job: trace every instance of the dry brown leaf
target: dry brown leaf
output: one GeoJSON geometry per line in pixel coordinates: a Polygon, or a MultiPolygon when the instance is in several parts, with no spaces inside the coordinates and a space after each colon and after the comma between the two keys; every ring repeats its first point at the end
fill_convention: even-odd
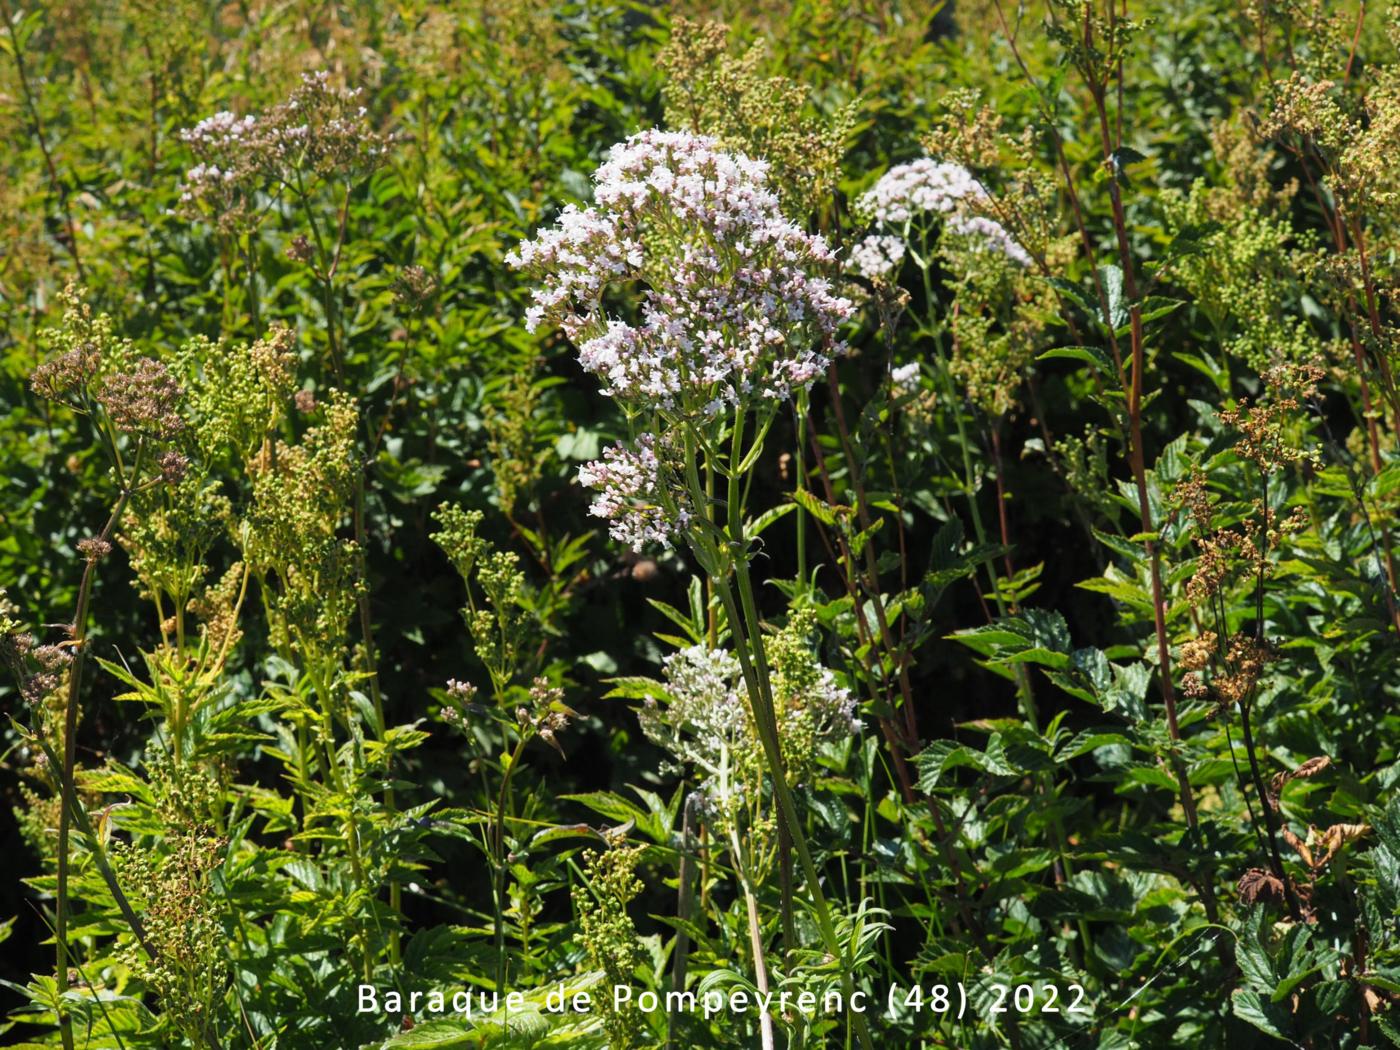
{"type": "Polygon", "coordinates": [[[1329,857],[1334,854],[1345,845],[1355,841],[1368,833],[1371,829],[1369,825],[1363,824],[1337,824],[1329,827],[1320,835],[1320,840],[1327,848],[1329,857]]]}
{"type": "Polygon", "coordinates": [[[1289,829],[1285,827],[1282,831],[1282,836],[1284,840],[1301,858],[1310,868],[1316,867],[1313,856],[1307,844],[1300,839],[1289,829]]]}
{"type": "Polygon", "coordinates": [[[1276,876],[1264,869],[1252,868],[1245,872],[1237,884],[1237,888],[1241,902],[1245,904],[1252,904],[1262,901],[1279,902],[1283,900],[1284,890],[1282,881],[1276,876]]]}
{"type": "Polygon", "coordinates": [[[1326,756],[1319,756],[1308,760],[1287,776],[1289,780],[1314,776],[1327,768],[1331,762],[1330,758],[1326,756]]]}

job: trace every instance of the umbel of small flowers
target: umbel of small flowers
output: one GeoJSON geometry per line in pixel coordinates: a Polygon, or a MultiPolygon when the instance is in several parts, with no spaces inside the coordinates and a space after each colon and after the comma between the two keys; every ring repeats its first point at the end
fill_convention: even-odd
{"type": "Polygon", "coordinates": [[[643,433],[630,447],[618,445],[604,449],[601,459],[589,463],[580,468],[578,476],[581,483],[599,491],[590,508],[593,515],[611,520],[610,535],[640,552],[646,544],[655,543],[669,548],[672,532],[687,527],[691,517],[682,495],[678,499],[666,483],[656,451],[656,437],[643,433]]]}
{"type": "Polygon", "coordinates": [[[1029,266],[1032,260],[1026,251],[999,222],[975,211],[977,201],[986,197],[986,191],[966,167],[924,157],[889,169],[856,203],[856,214],[872,224],[873,232],[853,246],[848,263],[855,272],[870,280],[889,280],[905,255],[906,249],[917,251],[935,220],[941,219],[945,231],[966,239],[971,246],[997,252],[1021,266],[1029,266]]]}
{"type": "MultiPolygon", "coordinates": [[[[716,779],[723,765],[752,771],[760,757],[756,729],[745,701],[740,662],[727,649],[693,645],[664,658],[664,687],[649,695],[638,716],[645,735],[672,754],[677,763],[694,766],[711,801],[716,798],[716,779]]],[[[851,692],[838,683],[833,672],[821,665],[806,638],[815,626],[811,613],[799,613],[769,641],[778,718],[788,778],[794,783],[804,778],[813,766],[819,744],[842,739],[861,729],[851,692]]]]}
{"type": "MultiPolygon", "coordinates": [[[[767,866],[776,857],[774,794],[765,787],[765,767],[759,727],[747,702],[741,661],[727,649],[696,643],[665,658],[663,681],[649,684],[638,717],[644,734],[671,756],[673,771],[692,773],[698,782],[703,819],[720,840],[729,843],[736,870],[748,893],[763,881],[767,866]]],[[[853,696],[819,660],[810,643],[816,617],[807,609],[792,613],[787,625],[768,638],[776,718],[786,784],[795,792],[812,779],[823,751],[860,731],[853,696]]]]}
{"type": "Polygon", "coordinates": [[[70,284],[58,296],[64,308],[62,325],[41,335],[48,356],[31,374],[32,389],[43,398],[64,404],[83,415],[99,415],[116,433],[165,442],[179,435],[186,425],[179,411],[185,394],[165,363],[138,354],[130,340],[117,338],[110,317],[94,314],[79,288],[70,284]]]}
{"type": "MultiPolygon", "coordinates": [[[[721,150],[713,139],[689,133],[648,130],[614,146],[594,177],[594,204],[587,208],[568,205],[554,224],[507,256],[507,262],[538,279],[526,325],[558,324],[577,345],[582,366],[599,377],[605,393],[619,400],[631,420],[650,420],[659,434],[684,424],[702,444],[717,437],[728,417],[771,406],[810,386],[845,348],[838,331],[854,304],[835,293],[831,277],[836,257],[822,237],[807,233],[783,216],[764,162],[721,150]],[[610,314],[603,300],[610,288],[635,287],[636,312],[629,319],[610,314]]],[[[613,536],[638,548],[645,542],[664,542],[691,522],[683,500],[667,496],[674,488],[671,447],[653,437],[611,450],[580,473],[583,483],[602,490],[592,512],[613,522],[613,536]]]]}
{"type": "Polygon", "coordinates": [[[507,262],[540,278],[526,322],[531,331],[544,322],[558,323],[579,346],[581,364],[602,379],[606,392],[641,409],[657,409],[670,414],[712,416],[752,395],[779,400],[810,384],[842,348],[836,330],[852,311],[852,303],[834,294],[827,272],[834,263],[833,252],[821,237],[806,233],[782,215],[764,162],[720,150],[713,139],[688,133],[651,130],[640,133],[613,147],[606,162],[595,172],[594,205],[586,209],[567,206],[555,225],[507,256],[507,262]],[[608,316],[603,307],[603,292],[614,282],[641,286],[639,324],[608,316]]]}

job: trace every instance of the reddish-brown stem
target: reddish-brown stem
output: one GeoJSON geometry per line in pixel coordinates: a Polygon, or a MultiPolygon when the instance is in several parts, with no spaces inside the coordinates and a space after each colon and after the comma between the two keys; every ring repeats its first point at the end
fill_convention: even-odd
{"type": "Polygon", "coordinates": [[[1010,552],[1012,547],[1007,508],[1007,494],[1004,487],[1003,473],[1004,469],[1000,437],[1000,420],[994,420],[990,426],[992,447],[995,466],[995,479],[999,525],[1002,544],[1005,549],[1004,558],[1004,566],[1009,578],[1016,575],[1010,552]]]}
{"type": "MultiPolygon", "coordinates": [[[[854,578],[856,571],[853,555],[845,538],[838,530],[833,533],[839,552],[832,551],[826,531],[819,527],[818,531],[827,550],[842,568],[840,575],[853,609],[858,641],[867,652],[867,672],[872,681],[877,681],[876,667],[869,662],[878,659],[878,652],[868,630],[868,623],[861,608],[860,595],[854,578]]],[[[906,749],[917,745],[917,740],[902,740],[888,719],[882,718],[882,726],[891,748],[891,757],[908,802],[913,800],[912,780],[907,769],[906,749]]],[[[815,435],[815,428],[808,427],[810,442],[828,504],[836,504],[834,489],[826,463],[825,456],[815,435]]],[[[890,698],[886,695],[883,700],[888,704],[890,698]]]]}
{"type": "MultiPolygon", "coordinates": [[[[839,561],[825,530],[818,525],[818,532],[830,555],[844,567],[840,574],[855,614],[857,640],[866,653],[866,676],[873,696],[879,699],[878,680],[872,661],[878,660],[878,654],[860,606],[859,594],[853,577],[854,565],[849,547],[839,530],[833,534],[840,551],[839,561]]],[[[962,920],[978,939],[984,953],[991,953],[985,937],[964,896],[961,864],[958,860],[945,822],[935,800],[929,798],[928,804],[945,862],[957,885],[955,897],[962,920]]],[[[915,787],[904,752],[906,744],[889,718],[880,715],[877,720],[888,746],[902,796],[906,804],[912,805],[916,799],[915,787]]],[[[816,428],[809,426],[808,431],[814,458],[828,504],[835,505],[835,493],[823,452],[816,437],[816,428]]]]}
{"type": "MultiPolygon", "coordinates": [[[[1110,172],[1108,187],[1114,229],[1123,277],[1123,289],[1129,305],[1131,368],[1128,391],[1129,459],[1139,505],[1140,523],[1146,554],[1150,564],[1154,623],[1160,684],[1169,735],[1174,742],[1180,740],[1172,671],[1170,647],[1165,618],[1165,600],[1158,544],[1151,538],[1154,528],[1145,469],[1142,416],[1145,364],[1145,348],[1135,269],[1128,237],[1126,220],[1116,173],[1110,172]]],[[[1178,754],[1173,753],[1172,761],[1187,822],[1194,829],[1198,822],[1195,802],[1185,767],[1178,754]]],[[[1103,90],[1090,85],[1098,118],[1105,166],[1115,164],[1103,90]]],[[[1105,323],[1112,330],[1113,324],[1111,317],[1106,315],[1105,323]]]]}
{"type": "MultiPolygon", "coordinates": [[[[895,645],[883,604],[877,560],[873,544],[867,542],[864,547],[866,567],[866,587],[870,601],[874,609],[884,651],[892,655],[897,661],[898,681],[904,707],[904,716],[911,741],[918,742],[919,736],[907,666],[907,652],[895,645]]],[[[864,485],[854,459],[854,451],[844,414],[835,364],[828,368],[827,378],[832,400],[832,406],[855,497],[857,519],[863,532],[872,526],[864,485]]]]}
{"type": "Polygon", "coordinates": [[[1361,0],[1358,4],[1357,18],[1352,40],[1349,48],[1347,60],[1344,71],[1344,80],[1349,80],[1350,78],[1362,31],[1366,6],[1365,0],[1361,0]]]}

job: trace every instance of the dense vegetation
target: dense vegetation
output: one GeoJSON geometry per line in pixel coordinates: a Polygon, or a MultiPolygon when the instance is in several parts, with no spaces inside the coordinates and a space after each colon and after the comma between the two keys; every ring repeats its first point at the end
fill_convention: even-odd
{"type": "Polygon", "coordinates": [[[1400,13],[1358,0],[1056,0],[693,5],[596,0],[0,2],[0,522],[3,851],[0,967],[9,1043],[89,1048],[545,1047],[1378,1047],[1400,1044],[1400,110],[1400,13]]]}

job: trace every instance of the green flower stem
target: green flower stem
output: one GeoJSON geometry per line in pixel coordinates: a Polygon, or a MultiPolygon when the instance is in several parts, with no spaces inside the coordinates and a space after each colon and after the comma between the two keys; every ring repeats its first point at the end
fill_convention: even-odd
{"type": "MultiPolygon", "coordinates": [[[[845,959],[803,830],[798,822],[796,807],[786,780],[776,728],[766,717],[759,717],[759,710],[772,710],[771,693],[767,692],[766,661],[761,636],[756,629],[756,611],[750,616],[746,614],[753,609],[752,592],[746,565],[742,560],[735,567],[745,599],[746,616],[741,620],[730,582],[723,577],[715,581],[734,635],[735,647],[745,680],[779,809],[780,822],[791,828],[791,840],[807,883],[815,917],[824,946],[835,960],[845,959]],[[749,639],[742,637],[747,628],[749,639]]],[[[865,1050],[874,1050],[863,1017],[855,1015],[857,1036],[865,1050]]],[[[849,1003],[853,987],[853,978],[849,968],[842,966],[843,995],[849,1003]]]]}
{"type": "MultiPolygon", "coordinates": [[[[939,329],[932,321],[934,297],[928,264],[922,263],[920,267],[930,318],[926,328],[934,337],[937,371],[956,425],[964,472],[964,492],[979,545],[987,545],[988,534],[976,497],[975,477],[961,405],[952,381],[951,371],[939,329]]],[[[1028,668],[1018,663],[1015,668],[1018,706],[1023,719],[1032,731],[1039,732],[1039,717],[1028,668]]],[[[1066,847],[1067,836],[1058,814],[1051,824],[1055,840],[1058,881],[1065,881],[1073,875],[1073,866],[1066,847]]],[[[994,565],[988,560],[986,568],[992,584],[992,593],[999,615],[1006,618],[1008,610],[994,565]]],[[[1087,923],[1081,918],[1078,925],[1083,953],[1083,962],[1087,964],[1092,958],[1090,937],[1087,923]]],[[[1049,800],[1052,794],[1050,779],[1041,773],[1035,778],[1039,791],[1049,800]]]]}
{"type": "MultiPolygon", "coordinates": [[[[62,1005],[62,997],[69,988],[69,958],[68,943],[70,844],[72,813],[77,803],[75,780],[76,749],[81,683],[87,647],[86,642],[88,616],[97,561],[88,559],[83,572],[72,626],[74,654],[65,703],[62,766],[60,770],[61,801],[57,842],[57,880],[55,906],[56,981],[60,1003],[58,1010],[61,1041],[65,1050],[73,1050],[74,1044],[71,1018],[62,1005]]],[[[120,495],[98,539],[105,542],[110,540],[130,500],[139,471],[145,443],[139,443],[130,476],[121,476],[121,468],[117,466],[121,483],[120,495]]]]}
{"type": "MultiPolygon", "coordinates": [[[[751,479],[750,467],[756,459],[774,415],[770,412],[760,425],[748,456],[744,456],[744,443],[746,412],[742,406],[736,409],[732,431],[727,492],[728,501],[727,516],[731,533],[736,534],[734,563],[743,568],[741,590],[747,577],[747,559],[742,529],[743,509],[748,487],[739,479],[751,479]]],[[[784,949],[789,952],[795,944],[795,924],[792,905],[793,897],[793,876],[791,858],[794,828],[785,817],[777,822],[780,878],[780,902],[784,949]]],[[[760,643],[756,649],[758,671],[763,689],[765,712],[774,740],[778,735],[777,720],[772,701],[765,654],[760,643]]],[[[758,621],[756,611],[749,623],[751,638],[757,638],[758,621]]],[[[745,606],[746,615],[752,602],[751,590],[745,606]]],[[[775,768],[774,776],[784,775],[775,768]]],[[[766,975],[760,972],[760,976],[766,981],[766,975]]]]}
{"type": "MultiPolygon", "coordinates": [[[[696,464],[697,436],[690,425],[685,427],[686,478],[692,500],[706,513],[701,527],[690,530],[690,542],[703,568],[712,576],[729,624],[778,807],[779,825],[787,825],[810,895],[816,922],[825,948],[836,961],[845,958],[796,809],[786,777],[774,713],[767,659],[749,570],[741,510],[741,491],[738,478],[729,477],[726,552],[721,552],[713,541],[720,531],[714,520],[714,503],[705,499],[696,464]],[[737,581],[740,599],[736,601],[731,572],[737,581]]],[[[742,463],[742,408],[732,434],[733,463],[742,463]]],[[[863,1016],[854,1015],[856,1034],[864,1050],[874,1050],[863,1016]]],[[[843,993],[849,1003],[854,979],[848,967],[841,967],[843,993]]]]}
{"type": "Polygon", "coordinates": [[[506,811],[509,799],[508,793],[512,775],[522,756],[527,739],[522,731],[504,772],[498,793],[493,833],[494,889],[495,893],[494,938],[496,957],[495,988],[502,993],[505,989],[506,965],[504,919],[507,868],[504,847],[504,838],[506,811]]]}
{"type": "MultiPolygon", "coordinates": [[[[342,217],[338,240],[333,250],[327,248],[326,239],[316,218],[309,194],[298,167],[296,174],[296,184],[292,188],[298,197],[316,243],[318,263],[313,269],[314,274],[321,286],[323,310],[326,318],[329,355],[337,381],[343,386],[345,382],[343,345],[337,334],[339,316],[334,278],[344,236],[345,225],[342,217]]],[[[347,190],[346,208],[348,209],[348,194],[347,190]]]]}
{"type": "MultiPolygon", "coordinates": [[[[360,852],[358,826],[350,786],[345,782],[336,751],[334,736],[334,722],[330,690],[320,675],[313,675],[313,683],[321,705],[322,731],[325,738],[323,748],[328,782],[335,792],[346,799],[347,807],[344,829],[347,854],[355,881],[363,893],[370,895],[369,882],[360,852]]],[[[372,978],[373,964],[367,932],[361,930],[362,968],[366,982],[372,978]]]]}
{"type": "MultiPolygon", "coordinates": [[[[698,795],[692,792],[683,803],[681,847],[678,853],[677,890],[677,916],[684,924],[691,921],[695,902],[694,881],[697,844],[696,828],[698,795]]],[[[685,991],[690,944],[687,929],[683,926],[677,930],[672,956],[672,989],[677,995],[685,991]]],[[[676,1047],[676,1021],[679,1014],[672,1012],[668,1014],[667,1035],[667,1050],[676,1047]]]]}
{"type": "MultiPolygon", "coordinates": [[[[377,667],[377,659],[369,600],[366,551],[365,500],[365,475],[371,464],[372,459],[357,470],[353,513],[357,566],[361,586],[356,589],[356,601],[363,646],[363,669],[366,676],[376,720],[376,732],[381,742],[386,739],[388,729],[377,667]]],[[[386,766],[385,772],[386,784],[383,794],[385,811],[391,818],[397,811],[392,770],[386,766]]],[[[401,955],[400,932],[396,923],[389,936],[390,962],[397,968],[401,955]]],[[[397,915],[401,913],[401,886],[396,878],[389,881],[388,891],[390,908],[397,915]]]]}
{"type": "MultiPolygon", "coordinates": [[[[963,923],[973,934],[981,951],[988,960],[994,955],[983,930],[970,906],[965,893],[962,868],[953,840],[938,804],[931,796],[926,801],[935,826],[939,848],[955,883],[954,899],[963,923]]],[[[864,616],[856,616],[854,621],[859,643],[866,655],[861,676],[872,702],[878,706],[881,702],[876,664],[880,657],[880,649],[875,643],[869,624],[864,616]]],[[[915,802],[915,788],[898,734],[888,718],[880,717],[878,722],[886,741],[902,796],[908,806],[915,802]]],[[[833,560],[847,567],[840,576],[854,608],[860,608],[855,578],[856,569],[849,545],[839,529],[833,536],[840,554],[832,552],[833,560]]],[[[835,504],[836,496],[820,445],[813,435],[810,439],[815,465],[829,503],[835,504]]],[[[912,691],[905,666],[901,668],[900,687],[906,703],[912,705],[912,691]]],[[[887,650],[893,648],[887,634],[881,636],[881,642],[887,650]]]]}
{"type": "MultiPolygon", "coordinates": [[[[806,492],[805,442],[807,438],[808,394],[805,389],[798,393],[796,409],[796,430],[795,453],[793,459],[796,492],[806,492]]],[[[806,510],[798,501],[795,512],[795,526],[797,577],[800,586],[805,590],[807,581],[806,530],[806,510]]]]}

